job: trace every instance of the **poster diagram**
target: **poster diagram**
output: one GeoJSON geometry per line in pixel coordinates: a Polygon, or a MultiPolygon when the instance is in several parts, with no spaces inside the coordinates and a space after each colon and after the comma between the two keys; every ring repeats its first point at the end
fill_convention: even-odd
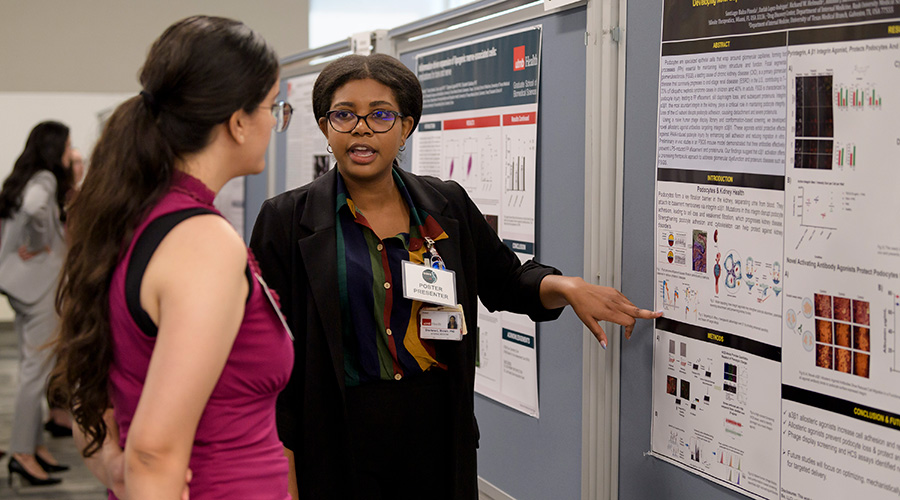
{"type": "Polygon", "coordinates": [[[654,455],[752,498],[796,500],[860,496],[883,499],[900,497],[900,333],[900,232],[887,223],[900,207],[895,187],[900,185],[900,110],[897,81],[900,56],[900,10],[897,2],[796,2],[773,0],[744,3],[664,1],[660,67],[656,183],[656,263],[657,306],[666,311],[655,327],[652,448],[654,455]]]}
{"type": "MultiPolygon", "coordinates": [[[[416,174],[432,175],[457,182],[464,188],[502,240],[524,261],[534,256],[538,97],[541,37],[541,26],[536,26],[494,37],[419,55],[416,60],[417,74],[423,86],[424,110],[418,129],[413,135],[412,169],[416,174]]],[[[539,417],[535,324],[526,317],[506,313],[492,314],[482,307],[479,312],[479,350],[475,391],[531,416],[539,417]]]]}

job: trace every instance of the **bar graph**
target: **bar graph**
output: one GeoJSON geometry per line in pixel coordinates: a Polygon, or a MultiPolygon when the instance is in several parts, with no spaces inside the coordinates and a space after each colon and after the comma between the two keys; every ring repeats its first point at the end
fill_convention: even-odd
{"type": "Polygon", "coordinates": [[[835,100],[836,106],[840,109],[859,109],[868,108],[877,109],[882,107],[882,95],[874,87],[870,86],[864,88],[857,84],[847,86],[839,86],[835,92],[835,100]]]}
{"type": "Polygon", "coordinates": [[[834,160],[836,165],[840,167],[848,166],[851,167],[855,167],[857,163],[857,158],[856,145],[853,143],[841,144],[839,142],[834,150],[834,160]]]}

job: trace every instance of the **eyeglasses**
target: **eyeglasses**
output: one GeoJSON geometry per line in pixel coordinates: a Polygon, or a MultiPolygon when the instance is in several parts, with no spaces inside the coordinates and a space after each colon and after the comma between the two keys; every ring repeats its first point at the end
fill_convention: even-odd
{"type": "Polygon", "coordinates": [[[284,101],[279,101],[271,107],[271,112],[276,119],[276,123],[274,127],[275,131],[280,133],[287,129],[291,119],[293,110],[292,106],[284,101]]]}
{"type": "Polygon", "coordinates": [[[358,125],[362,119],[371,131],[375,133],[384,133],[389,131],[394,125],[398,118],[402,118],[404,116],[398,112],[385,110],[378,110],[362,116],[346,110],[333,110],[327,112],[325,115],[334,130],[341,133],[351,133],[358,125]],[[372,121],[368,121],[371,116],[372,121]]]}

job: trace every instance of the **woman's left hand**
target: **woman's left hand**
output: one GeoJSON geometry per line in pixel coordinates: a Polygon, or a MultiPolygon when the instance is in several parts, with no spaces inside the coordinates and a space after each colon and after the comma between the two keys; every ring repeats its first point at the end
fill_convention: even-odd
{"type": "Polygon", "coordinates": [[[613,288],[595,285],[585,282],[582,278],[550,275],[545,277],[541,283],[540,294],[543,305],[548,308],[555,308],[571,305],[575,313],[593,334],[605,349],[609,343],[606,334],[600,325],[601,321],[609,321],[624,326],[626,339],[631,337],[636,319],[654,319],[662,316],[662,311],[655,312],[637,307],[619,291],[613,288]]]}

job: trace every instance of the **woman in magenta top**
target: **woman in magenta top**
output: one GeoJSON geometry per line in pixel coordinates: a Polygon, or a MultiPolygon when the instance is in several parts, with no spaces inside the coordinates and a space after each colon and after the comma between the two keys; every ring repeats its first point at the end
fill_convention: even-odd
{"type": "Polygon", "coordinates": [[[62,328],[52,386],[66,398],[77,422],[76,433],[90,467],[111,490],[110,498],[176,498],[190,494],[191,499],[288,499],[287,463],[275,426],[274,399],[287,382],[294,357],[288,332],[243,240],[212,205],[217,191],[231,178],[261,172],[272,129],[284,130],[290,117],[291,107],[278,99],[278,65],[276,55],[256,33],[237,21],[198,15],[173,24],[153,45],[139,77],[144,90],[117,108],[95,148],[89,172],[69,212],[70,248],[58,297],[62,328]]]}

